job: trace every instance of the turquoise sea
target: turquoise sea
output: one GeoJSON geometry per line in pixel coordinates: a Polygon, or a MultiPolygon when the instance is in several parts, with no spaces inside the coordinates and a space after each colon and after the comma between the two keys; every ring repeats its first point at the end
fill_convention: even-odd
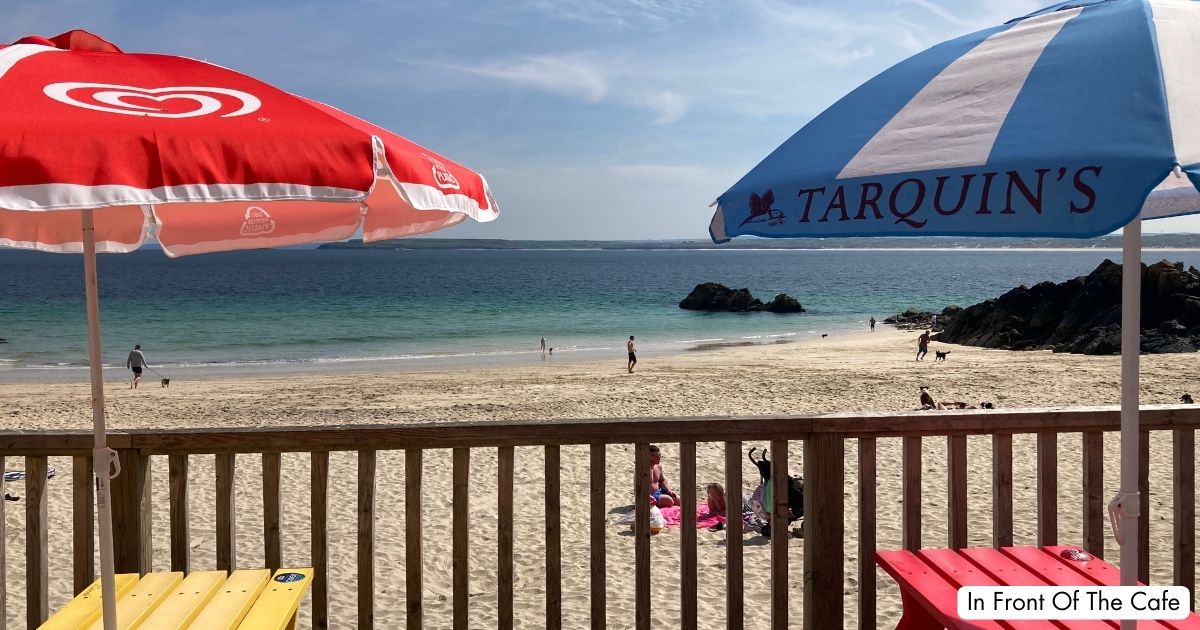
{"type": "MultiPolygon", "coordinates": [[[[777,341],[865,330],[868,317],[883,318],[909,308],[939,310],[948,304],[971,305],[1019,285],[1063,280],[1089,272],[1106,257],[1120,261],[1120,251],[1084,250],[432,250],[316,249],[241,252],[170,259],[154,250],[100,257],[100,282],[105,364],[122,370],[126,354],[135,343],[141,344],[153,368],[172,377],[304,371],[424,369],[452,366],[541,362],[538,340],[544,334],[555,351],[549,362],[624,356],[624,339],[634,334],[643,357],[681,351],[705,344],[777,341]],[[798,298],[809,312],[797,315],[705,313],[680,310],[676,305],[696,284],[707,281],[748,288],[765,302],[781,291],[798,298]]],[[[0,382],[85,379],[87,352],[81,257],[0,250],[0,339],[0,382]]],[[[1169,258],[1200,267],[1200,251],[1154,251],[1145,253],[1147,263],[1169,258]]]]}

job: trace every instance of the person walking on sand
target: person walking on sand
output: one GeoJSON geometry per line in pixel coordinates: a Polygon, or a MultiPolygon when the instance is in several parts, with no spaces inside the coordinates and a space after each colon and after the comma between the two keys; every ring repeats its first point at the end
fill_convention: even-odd
{"type": "Polygon", "coordinates": [[[540,340],[540,350],[543,357],[547,351],[547,340],[543,335],[540,340]]]}
{"type": "Polygon", "coordinates": [[[918,349],[916,359],[918,361],[922,360],[927,353],[930,339],[930,331],[926,330],[918,337],[918,349]]]}
{"type": "Polygon", "coordinates": [[[635,338],[632,334],[627,341],[628,363],[628,372],[632,373],[637,362],[635,344],[634,342],[635,338]]]}
{"type": "Polygon", "coordinates": [[[131,383],[130,388],[137,388],[142,374],[143,369],[147,364],[145,357],[139,345],[135,345],[134,349],[130,352],[127,358],[127,368],[131,369],[133,376],[131,383]]]}
{"type": "Polygon", "coordinates": [[[874,332],[876,323],[875,317],[871,317],[869,321],[870,331],[870,332],[874,332]]]}

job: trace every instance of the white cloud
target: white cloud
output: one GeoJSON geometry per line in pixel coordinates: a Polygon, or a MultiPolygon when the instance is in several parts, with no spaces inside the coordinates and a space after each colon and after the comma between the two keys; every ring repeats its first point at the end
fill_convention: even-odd
{"type": "Polygon", "coordinates": [[[508,60],[495,60],[473,67],[458,67],[462,71],[523,86],[594,102],[604,97],[608,90],[608,82],[599,66],[592,62],[578,57],[542,55],[508,60]]]}

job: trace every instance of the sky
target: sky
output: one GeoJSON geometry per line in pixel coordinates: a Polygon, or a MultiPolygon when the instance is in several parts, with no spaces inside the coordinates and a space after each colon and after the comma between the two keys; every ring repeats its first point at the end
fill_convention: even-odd
{"type": "MultiPolygon", "coordinates": [[[[502,208],[499,220],[484,224],[467,223],[438,234],[458,238],[553,239],[706,239],[712,201],[816,114],[880,71],[931,45],[1032,12],[1050,0],[394,0],[213,0],[199,1],[87,0],[6,0],[0,40],[11,41],[30,34],[51,36],[76,27],[92,31],[130,52],[161,52],[205,59],[356,114],[483,173],[502,208]]],[[[1200,217],[1148,221],[1145,232],[1200,232],[1200,217]]]]}

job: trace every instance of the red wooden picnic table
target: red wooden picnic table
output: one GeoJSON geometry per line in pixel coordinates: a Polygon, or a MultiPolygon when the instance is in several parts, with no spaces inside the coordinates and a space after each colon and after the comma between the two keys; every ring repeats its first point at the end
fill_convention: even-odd
{"type": "MultiPolygon", "coordinates": [[[[914,551],[876,551],[876,562],[895,579],[901,590],[904,611],[896,630],[956,629],[1047,628],[1075,630],[1119,628],[1119,622],[1107,620],[967,620],[958,616],[956,591],[963,586],[1120,586],[1119,568],[1076,548],[1060,546],[1021,546],[1001,548],[925,549],[914,551]]],[[[1138,621],[1138,628],[1200,629],[1200,618],[1193,612],[1186,620],[1138,621]]]]}

